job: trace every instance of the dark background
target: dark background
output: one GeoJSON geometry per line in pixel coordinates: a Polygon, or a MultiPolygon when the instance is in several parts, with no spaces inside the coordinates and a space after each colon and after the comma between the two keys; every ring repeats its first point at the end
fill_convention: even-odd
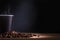
{"type": "MultiPolygon", "coordinates": [[[[7,11],[9,9],[9,11],[8,14],[13,14],[13,15],[16,15],[14,16],[14,23],[12,27],[12,30],[20,31],[20,32],[40,32],[40,33],[45,33],[46,32],[46,33],[50,33],[51,32],[52,33],[53,32],[53,33],[59,33],[59,30],[60,30],[59,26],[60,26],[59,19],[58,16],[54,16],[54,15],[50,14],[50,12],[49,12],[50,10],[48,10],[48,6],[49,4],[48,4],[48,0],[18,0],[16,1],[16,0],[0,0],[0,12],[1,14],[6,14],[7,13],[7,11]],[[49,16],[50,15],[50,16],[49,16]]],[[[51,10],[53,10],[51,9],[51,10]]]]}

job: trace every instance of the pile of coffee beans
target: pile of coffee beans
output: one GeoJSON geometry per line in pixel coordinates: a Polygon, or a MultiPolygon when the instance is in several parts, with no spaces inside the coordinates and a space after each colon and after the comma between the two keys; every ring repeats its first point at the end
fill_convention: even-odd
{"type": "Polygon", "coordinates": [[[20,33],[21,32],[10,31],[12,32],[7,32],[0,34],[0,38],[27,38],[32,37],[32,34],[20,33]]]}

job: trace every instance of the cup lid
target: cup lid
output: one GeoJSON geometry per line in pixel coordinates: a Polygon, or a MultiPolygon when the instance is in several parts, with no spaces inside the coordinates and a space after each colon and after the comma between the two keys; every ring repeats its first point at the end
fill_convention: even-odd
{"type": "Polygon", "coordinates": [[[0,15],[1,16],[15,16],[13,15],[0,15]]]}

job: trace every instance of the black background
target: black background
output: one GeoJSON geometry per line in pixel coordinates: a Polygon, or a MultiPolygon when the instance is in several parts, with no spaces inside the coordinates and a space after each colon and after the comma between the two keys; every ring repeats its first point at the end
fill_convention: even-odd
{"type": "Polygon", "coordinates": [[[50,12],[52,9],[50,11],[48,8],[48,4],[49,6],[48,1],[49,0],[16,0],[18,1],[14,0],[10,0],[6,1],[8,0],[3,1],[5,0],[0,0],[0,12],[2,15],[3,11],[5,14],[4,10],[5,12],[8,8],[9,7],[10,8],[10,12],[7,14],[11,14],[15,15],[14,18],[14,24],[12,28],[14,30],[15,28],[16,31],[25,32],[34,32],[47,33],[59,33],[60,27],[59,29],[60,24],[59,21],[60,23],[59,18],[59,16],[55,16],[54,14],[50,14],[49,10],[50,12]]]}

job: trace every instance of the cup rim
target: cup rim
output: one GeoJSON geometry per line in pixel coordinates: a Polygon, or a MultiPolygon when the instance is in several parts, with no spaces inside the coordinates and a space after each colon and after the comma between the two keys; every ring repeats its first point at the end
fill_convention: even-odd
{"type": "Polygon", "coordinates": [[[1,16],[15,16],[13,15],[0,15],[1,16]]]}

